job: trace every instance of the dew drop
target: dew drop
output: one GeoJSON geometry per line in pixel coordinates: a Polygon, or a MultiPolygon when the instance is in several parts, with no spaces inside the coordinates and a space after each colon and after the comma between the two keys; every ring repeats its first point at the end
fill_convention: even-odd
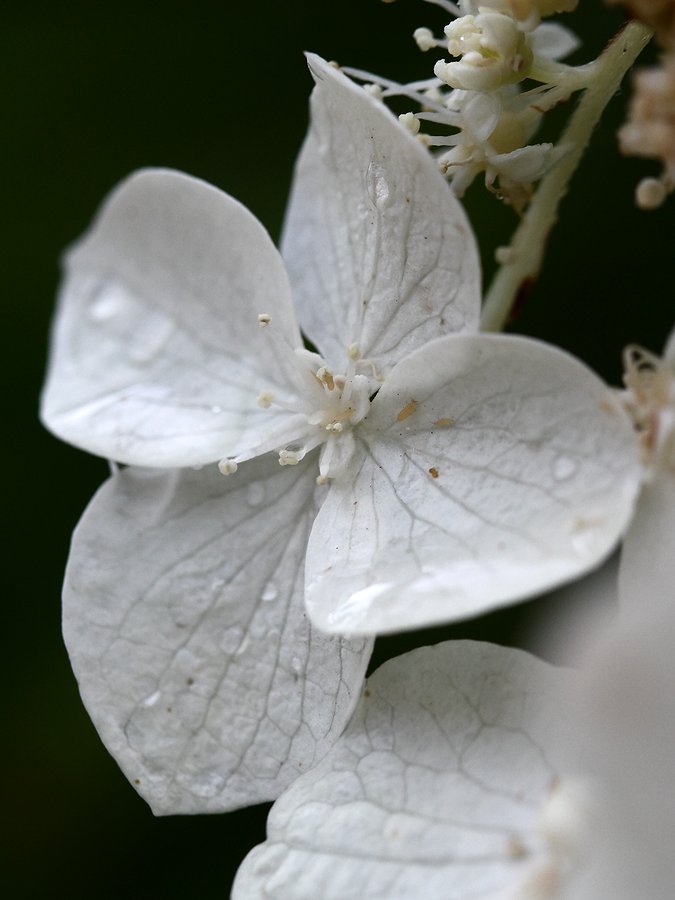
{"type": "Polygon", "coordinates": [[[128,310],[130,305],[128,295],[121,285],[113,283],[106,283],[99,286],[92,296],[88,311],[91,319],[96,322],[103,322],[108,321],[128,310]]]}
{"type": "Polygon", "coordinates": [[[265,602],[270,602],[275,600],[278,596],[279,592],[277,587],[271,580],[265,586],[261,594],[260,599],[265,602]]]}
{"type": "Polygon", "coordinates": [[[242,655],[248,648],[250,643],[250,637],[248,633],[247,633],[236,650],[235,653],[236,656],[242,655]]]}
{"type": "Polygon", "coordinates": [[[552,464],[552,472],[553,478],[557,481],[563,481],[567,480],[575,474],[578,468],[577,462],[568,456],[560,455],[555,457],[552,464]]]}
{"type": "Polygon", "coordinates": [[[160,691],[156,691],[143,700],[143,705],[146,707],[152,707],[157,703],[160,698],[160,691]]]}
{"type": "Polygon", "coordinates": [[[371,162],[368,168],[366,179],[366,185],[369,197],[374,205],[379,208],[387,207],[390,196],[390,190],[385,171],[383,167],[371,162]]]}
{"type": "Polygon", "coordinates": [[[246,497],[249,505],[253,507],[260,505],[264,499],[265,495],[265,488],[263,482],[253,482],[248,485],[246,497]]]}

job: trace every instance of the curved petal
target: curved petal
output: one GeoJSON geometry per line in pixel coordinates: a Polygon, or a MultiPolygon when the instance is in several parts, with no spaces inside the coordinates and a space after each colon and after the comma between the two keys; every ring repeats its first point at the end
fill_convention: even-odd
{"type": "Polygon", "coordinates": [[[562,59],[570,54],[580,47],[581,41],[573,31],[557,22],[541,22],[531,34],[531,48],[535,54],[549,59],[556,60],[562,59]]]}
{"type": "Polygon", "coordinates": [[[292,375],[285,370],[290,355],[285,345],[301,345],[291,306],[289,285],[281,258],[261,224],[233,198],[197,179],[173,171],[149,170],[134,174],[111,193],[90,230],[69,254],[53,338],[52,355],[41,413],[47,426],[63,439],[99,455],[136,465],[180,466],[204,463],[238,453],[248,433],[278,425],[279,416],[257,407],[256,398],[263,389],[292,386],[292,375]],[[256,318],[260,312],[272,316],[272,326],[261,329],[256,318]]]}
{"type": "Polygon", "coordinates": [[[345,363],[345,348],[355,342],[363,355],[385,370],[414,349],[443,333],[477,330],[480,304],[480,276],[476,244],[467,218],[428,153],[404,130],[385,107],[317,56],[307,57],[317,85],[312,97],[312,126],[298,162],[287,215],[282,250],[288,266],[302,328],[338,372],[345,363]]]}
{"type": "Polygon", "coordinates": [[[644,486],[640,495],[633,520],[623,543],[619,573],[619,598],[626,612],[639,618],[654,612],[655,608],[672,603],[675,590],[675,471],[664,466],[656,468],[652,481],[644,486]]]}
{"type": "Polygon", "coordinates": [[[604,780],[602,827],[594,834],[593,861],[585,887],[572,895],[579,900],[632,900],[643,897],[652,900],[671,900],[675,881],[675,860],[672,850],[675,827],[675,804],[672,787],[675,780],[675,659],[675,609],[671,584],[658,606],[648,594],[650,584],[645,584],[645,595],[652,603],[641,617],[626,617],[609,630],[586,661],[587,685],[579,711],[589,724],[580,737],[584,762],[604,780]]]}
{"type": "Polygon", "coordinates": [[[361,429],[362,451],[353,461],[350,477],[333,483],[312,530],[307,559],[307,603],[311,619],[322,629],[347,633],[381,633],[463,618],[540,593],[596,567],[618,540],[631,515],[641,473],[631,424],[610,390],[580,362],[553,347],[520,337],[486,336],[449,336],[431,343],[399,364],[382,386],[361,429]]]}
{"type": "Polygon", "coordinates": [[[325,900],[492,900],[530,896],[525,887],[547,859],[546,837],[541,819],[554,783],[564,770],[560,750],[570,742],[570,722],[576,691],[571,672],[557,670],[521,651],[472,642],[452,642],[416,650],[386,663],[368,680],[366,691],[344,736],[316,768],[297,780],[276,803],[269,814],[267,842],[254,849],[241,866],[233,889],[233,900],[312,900],[319,895],[325,900]]]}
{"type": "Polygon", "coordinates": [[[311,630],[302,606],[302,571],[307,535],[314,512],[314,473],[312,464],[282,469],[274,457],[248,463],[229,479],[210,469],[161,472],[131,468],[118,473],[98,492],[75,533],[64,589],[64,634],[84,701],[105,745],[156,814],[218,812],[274,798],[299,773],[320,759],[341,732],[358,697],[370,652],[370,642],[336,640],[311,630]]]}

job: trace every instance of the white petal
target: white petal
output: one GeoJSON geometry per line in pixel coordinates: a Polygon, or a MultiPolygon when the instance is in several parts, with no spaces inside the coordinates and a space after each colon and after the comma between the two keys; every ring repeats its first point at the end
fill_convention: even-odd
{"type": "Polygon", "coordinates": [[[594,848],[594,865],[586,890],[574,894],[574,900],[637,900],[672,900],[675,881],[675,858],[673,854],[673,836],[675,832],[675,694],[675,609],[671,587],[658,609],[653,606],[639,620],[633,616],[623,621],[595,655],[589,677],[589,696],[581,708],[590,723],[582,738],[587,761],[606,783],[605,809],[601,828],[596,836],[599,846],[594,848]]]}
{"type": "Polygon", "coordinates": [[[549,143],[540,143],[526,146],[507,153],[489,155],[489,162],[499,175],[517,183],[526,184],[537,180],[556,162],[567,152],[566,148],[557,147],[549,143]]]}
{"type": "Polygon", "coordinates": [[[472,642],[453,642],[417,650],[384,664],[368,681],[366,692],[344,736],[315,769],[295,782],[276,803],[269,815],[267,841],[252,851],[238,871],[232,900],[316,900],[479,900],[530,895],[514,893],[536,868],[542,842],[539,816],[562,769],[559,750],[568,743],[569,713],[576,695],[570,673],[549,666],[520,651],[472,642]]]}
{"type": "Polygon", "coordinates": [[[664,466],[656,469],[653,480],[644,486],[638,501],[635,514],[623,544],[619,576],[619,598],[626,612],[639,618],[666,604],[672,604],[675,597],[675,471],[664,466]]]}
{"type": "Polygon", "coordinates": [[[365,447],[352,463],[351,477],[334,482],[312,530],[307,559],[307,601],[311,619],[322,629],[347,633],[382,633],[467,617],[538,593],[590,570],[603,560],[619,538],[631,514],[641,474],[631,424],[608,388],[580,362],[553,347],[523,338],[487,335],[442,337],[400,363],[383,384],[360,431],[365,447]]]}
{"type": "Polygon", "coordinates": [[[200,464],[238,453],[250,434],[279,424],[279,414],[259,408],[255,400],[261,391],[293,384],[284,366],[283,342],[299,347],[300,337],[293,315],[287,278],[280,256],[260,223],[236,201],[200,180],[172,171],[150,170],[131,175],[108,198],[89,232],[68,255],[53,343],[51,364],[43,402],[43,420],[57,435],[89,451],[127,463],[156,466],[200,464]],[[258,313],[269,313],[273,321],[266,329],[258,326],[258,313]]]}
{"type": "Polygon", "coordinates": [[[480,277],[476,245],[467,218],[428,153],[406,132],[383,105],[313,54],[308,59],[317,84],[312,97],[312,125],[298,163],[285,228],[282,252],[288,265],[302,328],[337,369],[344,364],[345,348],[356,342],[362,354],[384,369],[430,339],[446,333],[477,329],[480,298],[480,277]]]}
{"type": "Polygon", "coordinates": [[[559,60],[570,54],[581,45],[581,41],[575,33],[566,27],[556,22],[544,22],[539,24],[531,36],[531,46],[534,53],[547,59],[559,60]]]}
{"type": "Polygon", "coordinates": [[[303,610],[303,563],[307,533],[314,514],[313,492],[316,461],[283,470],[274,457],[244,464],[235,475],[224,477],[211,469],[162,472],[130,468],[120,472],[100,490],[76,530],[64,593],[64,634],[85,704],[110,753],[157,814],[217,812],[275,798],[292,779],[320,759],[343,729],[360,691],[371,645],[363,641],[337,641],[311,630],[303,610]]]}

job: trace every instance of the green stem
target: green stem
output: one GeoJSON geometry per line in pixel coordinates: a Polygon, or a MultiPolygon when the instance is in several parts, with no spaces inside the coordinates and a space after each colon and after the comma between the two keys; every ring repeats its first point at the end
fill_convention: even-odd
{"type": "Polygon", "coordinates": [[[535,280],[540,270],[547,238],[557,218],[557,210],[561,200],[590,140],[591,134],[607,104],[619,87],[623,77],[652,36],[652,32],[640,22],[630,22],[616,36],[593,65],[593,77],[573,114],[559,144],[569,145],[571,149],[543,178],[505,253],[506,260],[499,269],[485,297],[481,325],[483,331],[500,331],[504,326],[520,291],[535,280]]]}

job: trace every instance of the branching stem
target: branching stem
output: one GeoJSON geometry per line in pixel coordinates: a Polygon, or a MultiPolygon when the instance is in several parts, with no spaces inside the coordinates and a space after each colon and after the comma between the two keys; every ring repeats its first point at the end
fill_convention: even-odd
{"type": "Polygon", "coordinates": [[[559,204],[590,140],[592,132],[606,106],[617,90],[625,74],[651,38],[652,32],[640,22],[630,22],[618,33],[596,61],[589,66],[590,81],[561,138],[560,144],[569,145],[571,149],[544,177],[513,236],[510,246],[505,254],[505,261],[496,274],[485,298],[481,326],[483,331],[500,331],[508,319],[520,289],[534,281],[540,270],[548,236],[556,221],[559,204]]]}

